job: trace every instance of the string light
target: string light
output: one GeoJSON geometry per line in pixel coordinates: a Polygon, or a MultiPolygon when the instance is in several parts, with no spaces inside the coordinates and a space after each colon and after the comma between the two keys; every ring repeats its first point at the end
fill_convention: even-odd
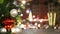
{"type": "Polygon", "coordinates": [[[8,31],[4,28],[1,28],[1,32],[6,32],[8,31]]]}
{"type": "Polygon", "coordinates": [[[26,4],[26,0],[22,0],[21,2],[22,4],[26,4]]]}
{"type": "Polygon", "coordinates": [[[54,18],[53,25],[54,27],[56,20],[55,22],[56,18],[56,13],[54,13],[54,18]]]}

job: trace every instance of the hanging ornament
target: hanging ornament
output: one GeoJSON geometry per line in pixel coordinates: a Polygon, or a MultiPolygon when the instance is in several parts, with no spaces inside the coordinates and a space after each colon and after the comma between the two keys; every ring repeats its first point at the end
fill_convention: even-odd
{"type": "Polygon", "coordinates": [[[4,28],[8,29],[9,31],[13,26],[14,28],[14,22],[16,22],[12,19],[8,18],[4,18],[3,22],[4,28]]]}
{"type": "Polygon", "coordinates": [[[16,9],[12,9],[10,12],[10,14],[12,17],[16,17],[18,14],[17,10],[16,9]]]}

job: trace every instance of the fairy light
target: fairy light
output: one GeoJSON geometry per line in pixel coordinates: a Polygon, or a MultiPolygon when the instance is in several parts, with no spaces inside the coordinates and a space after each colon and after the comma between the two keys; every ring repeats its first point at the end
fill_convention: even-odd
{"type": "Polygon", "coordinates": [[[55,24],[56,20],[55,22],[56,18],[56,13],[54,13],[54,18],[53,25],[55,25],[55,24]]]}
{"type": "Polygon", "coordinates": [[[51,13],[48,13],[48,20],[50,27],[52,25],[51,20],[51,13]]]}
{"type": "Polygon", "coordinates": [[[26,0],[22,0],[21,2],[22,4],[26,4],[26,0]]]}
{"type": "Polygon", "coordinates": [[[52,26],[52,21],[53,23],[52,18],[52,13],[50,13],[51,19],[50,17],[51,24],[52,26]]]}

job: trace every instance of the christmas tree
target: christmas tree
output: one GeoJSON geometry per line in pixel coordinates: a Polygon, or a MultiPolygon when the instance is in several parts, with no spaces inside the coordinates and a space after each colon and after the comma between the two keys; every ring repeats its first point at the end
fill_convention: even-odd
{"type": "MultiPolygon", "coordinates": [[[[6,17],[7,18],[14,19],[16,22],[17,20],[16,21],[17,17],[21,17],[19,16],[22,12],[18,12],[18,15],[16,17],[12,17],[10,14],[10,11],[13,9],[19,9],[17,8],[21,9],[21,11],[23,11],[23,9],[25,9],[24,5],[25,7],[25,5],[20,3],[20,5],[17,0],[0,0],[0,19],[1,23],[0,24],[1,26],[0,27],[4,25],[1,25],[4,18],[6,17]]],[[[20,19],[19,18],[19,20],[20,20],[20,19]]]]}
{"type": "Polygon", "coordinates": [[[25,9],[26,4],[25,6],[26,2],[29,2],[31,0],[0,0],[0,28],[4,28],[8,31],[7,32],[6,34],[11,34],[11,28],[18,24],[22,19],[21,17],[21,13],[26,10],[25,9]]]}

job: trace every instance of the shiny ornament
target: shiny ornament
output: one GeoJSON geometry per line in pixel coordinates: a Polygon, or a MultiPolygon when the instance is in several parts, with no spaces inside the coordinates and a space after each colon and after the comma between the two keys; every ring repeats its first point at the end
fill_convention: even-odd
{"type": "Polygon", "coordinates": [[[10,14],[12,17],[16,17],[18,15],[18,11],[16,9],[12,9],[10,12],[10,14]]]}
{"type": "Polygon", "coordinates": [[[5,26],[3,27],[9,30],[13,27],[14,27],[14,22],[16,22],[12,19],[8,18],[4,18],[3,23],[1,23],[5,26]]]}

